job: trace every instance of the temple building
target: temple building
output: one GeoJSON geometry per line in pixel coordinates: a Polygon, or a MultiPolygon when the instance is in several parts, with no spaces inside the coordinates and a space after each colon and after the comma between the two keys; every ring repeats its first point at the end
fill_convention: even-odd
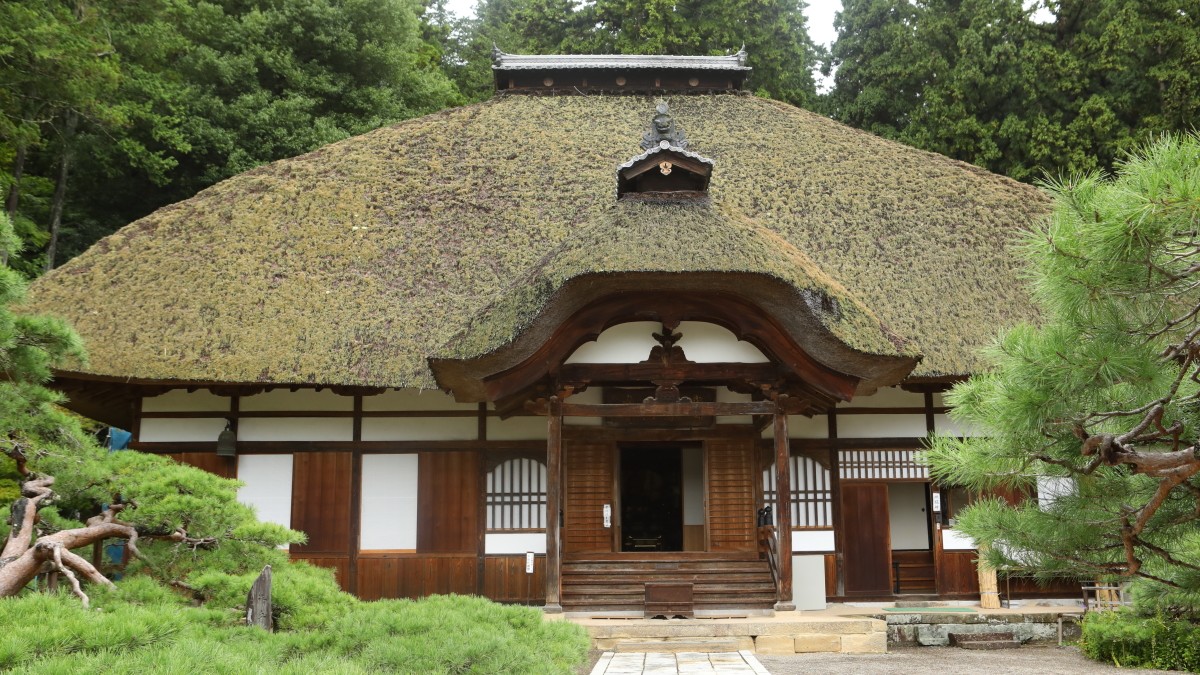
{"type": "Polygon", "coordinates": [[[239,495],[265,518],[308,533],[291,557],[334,569],[343,588],[367,599],[457,592],[580,614],[712,616],[823,608],[828,601],[979,597],[972,542],[953,529],[965,492],[934,483],[915,455],[929,433],[970,434],[947,418],[942,392],[985,366],[979,352],[1002,327],[1037,319],[1008,245],[1050,208],[1037,189],[963,163],[854,130],[819,115],[740,91],[748,70],[742,54],[726,57],[520,56],[496,54],[494,99],[410,120],[246,172],[126,226],[34,284],[28,309],[67,317],[85,338],[91,361],[58,371],[54,383],[83,415],[131,430],[136,451],[158,453],[245,482],[239,495]]]}

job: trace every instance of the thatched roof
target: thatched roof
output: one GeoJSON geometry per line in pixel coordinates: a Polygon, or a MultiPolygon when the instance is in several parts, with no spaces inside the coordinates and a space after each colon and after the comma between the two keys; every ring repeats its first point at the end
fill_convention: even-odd
{"type": "Polygon", "coordinates": [[[696,151],[715,160],[708,205],[617,204],[614,168],[635,154],[656,102],[639,96],[506,96],[395,125],[247,172],[133,223],[34,284],[28,308],[70,319],[88,343],[91,375],[136,379],[434,387],[428,357],[469,357],[509,342],[535,317],[554,290],[575,277],[623,272],[753,272],[784,281],[797,289],[838,299],[838,310],[820,317],[823,327],[854,349],[877,354],[925,355],[914,376],[965,375],[983,366],[976,352],[1004,325],[1034,317],[1006,243],[1048,209],[1048,200],[1037,190],[977,168],[872,136],[787,105],[742,95],[672,96],[671,111],[696,151]]]}

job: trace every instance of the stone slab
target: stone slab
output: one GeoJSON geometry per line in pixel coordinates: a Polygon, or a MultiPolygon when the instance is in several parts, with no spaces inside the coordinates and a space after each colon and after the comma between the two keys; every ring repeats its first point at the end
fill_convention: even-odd
{"type": "Polygon", "coordinates": [[[828,635],[816,634],[814,635],[803,635],[794,637],[794,651],[797,653],[837,653],[842,651],[842,636],[836,635],[828,635]]]}
{"type": "Polygon", "coordinates": [[[829,634],[849,634],[887,631],[888,623],[882,620],[868,617],[841,620],[781,622],[685,620],[633,621],[623,621],[608,625],[582,624],[593,639],[606,638],[724,637],[770,635],[829,634]]]}
{"type": "Polygon", "coordinates": [[[872,634],[847,635],[841,636],[841,652],[848,654],[880,654],[887,653],[887,633],[870,633],[872,634]]]}
{"type": "Polygon", "coordinates": [[[784,635],[760,635],[754,639],[754,651],[756,654],[769,655],[786,655],[795,653],[795,637],[784,635]]]}
{"type": "Polygon", "coordinates": [[[744,649],[753,649],[754,645],[753,639],[748,636],[730,638],[691,638],[652,640],[609,639],[593,640],[593,648],[621,653],[642,652],[652,652],[666,654],[676,654],[681,652],[702,653],[711,653],[737,651],[744,649]]]}

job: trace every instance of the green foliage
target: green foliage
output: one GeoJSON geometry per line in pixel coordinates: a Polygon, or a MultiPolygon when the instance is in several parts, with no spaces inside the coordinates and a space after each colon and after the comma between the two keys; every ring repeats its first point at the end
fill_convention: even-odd
{"type": "Polygon", "coordinates": [[[1085,577],[1135,576],[1154,589],[1136,595],[1160,608],[1195,609],[1200,571],[1194,564],[1200,544],[1197,498],[1200,482],[1189,472],[1178,486],[1140,462],[1165,459],[1180,450],[1179,471],[1189,471],[1200,430],[1200,389],[1195,358],[1183,356],[1196,350],[1196,312],[1200,310],[1200,136],[1164,137],[1124,161],[1113,179],[1095,175],[1050,184],[1058,204],[1050,220],[1026,239],[1022,252],[1031,265],[1031,285],[1046,319],[1040,326],[1021,326],[1004,334],[987,353],[995,367],[954,388],[947,398],[954,417],[984,435],[962,439],[935,437],[927,457],[938,481],[981,490],[1043,487],[1043,505],[1032,499],[1014,508],[997,499],[981,501],[963,513],[959,527],[986,545],[992,564],[1032,567],[1044,575],[1073,574],[1085,577]],[[1112,451],[1099,445],[1107,438],[1120,439],[1112,451]],[[1160,404],[1161,420],[1146,417],[1160,404]]]}
{"type": "Polygon", "coordinates": [[[1126,611],[1090,613],[1083,622],[1080,646],[1084,653],[1093,659],[1128,668],[1148,668],[1200,672],[1200,624],[1169,619],[1162,616],[1144,617],[1126,611]]]}
{"type": "Polygon", "coordinates": [[[0,5],[0,107],[6,114],[0,116],[0,188],[8,197],[9,210],[24,238],[33,245],[17,265],[28,276],[40,269],[54,204],[63,206],[63,260],[97,239],[162,205],[183,199],[225,177],[402,119],[425,114],[460,101],[454,86],[441,72],[431,46],[422,39],[416,0],[293,0],[266,2],[161,0],[76,2],[19,0],[0,5]],[[63,158],[70,159],[70,183],[57,192],[63,158]]]}
{"type": "MultiPolygon", "coordinates": [[[[0,265],[0,440],[23,444],[34,443],[47,443],[55,445],[75,445],[75,439],[81,435],[76,420],[53,406],[62,399],[60,395],[41,385],[51,377],[51,367],[67,359],[84,360],[85,354],[79,336],[61,319],[41,315],[15,314],[10,307],[23,301],[27,284],[22,276],[7,266],[0,265]]],[[[0,243],[6,251],[19,252],[20,244],[5,213],[0,212],[0,243]]],[[[3,465],[6,473],[15,470],[7,460],[3,465]]]]}
{"type": "Polygon", "coordinates": [[[808,36],[803,3],[796,0],[736,1],[694,0],[667,3],[662,0],[605,0],[581,4],[571,0],[482,0],[476,7],[476,17],[456,24],[450,34],[447,64],[461,91],[472,100],[482,100],[492,95],[491,52],[493,44],[508,53],[568,53],[663,54],[677,55],[730,54],[745,44],[753,71],[746,85],[762,95],[796,104],[807,104],[815,98],[813,72],[822,55],[808,36]]]}
{"type": "Polygon", "coordinates": [[[1068,0],[1047,3],[1055,19],[1045,24],[1033,20],[1034,8],[1019,0],[932,0],[846,0],[836,21],[838,37],[832,48],[830,67],[836,67],[835,88],[822,104],[835,119],[926,149],[949,155],[1022,180],[1034,180],[1045,174],[1076,173],[1109,168],[1122,153],[1160,132],[1190,130],[1200,102],[1200,16],[1185,0],[1068,0]]]}
{"type": "Polygon", "coordinates": [[[435,596],[419,601],[360,602],[346,596],[334,612],[323,606],[308,607],[299,627],[273,634],[233,624],[228,614],[212,609],[187,606],[181,597],[148,580],[132,578],[119,583],[116,590],[95,594],[93,611],[84,610],[71,597],[33,594],[0,602],[0,621],[7,629],[0,637],[0,669],[15,672],[177,672],[212,667],[224,672],[339,673],[571,673],[583,661],[589,643],[581,628],[566,621],[545,621],[537,609],[499,605],[480,598],[460,596],[435,596]]]}

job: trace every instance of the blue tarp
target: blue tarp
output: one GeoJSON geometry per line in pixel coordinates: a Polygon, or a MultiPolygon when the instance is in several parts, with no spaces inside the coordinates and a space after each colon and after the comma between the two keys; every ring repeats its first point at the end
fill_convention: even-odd
{"type": "Polygon", "coordinates": [[[127,449],[131,440],[132,434],[130,432],[113,427],[109,427],[107,446],[110,451],[114,451],[127,449]]]}

